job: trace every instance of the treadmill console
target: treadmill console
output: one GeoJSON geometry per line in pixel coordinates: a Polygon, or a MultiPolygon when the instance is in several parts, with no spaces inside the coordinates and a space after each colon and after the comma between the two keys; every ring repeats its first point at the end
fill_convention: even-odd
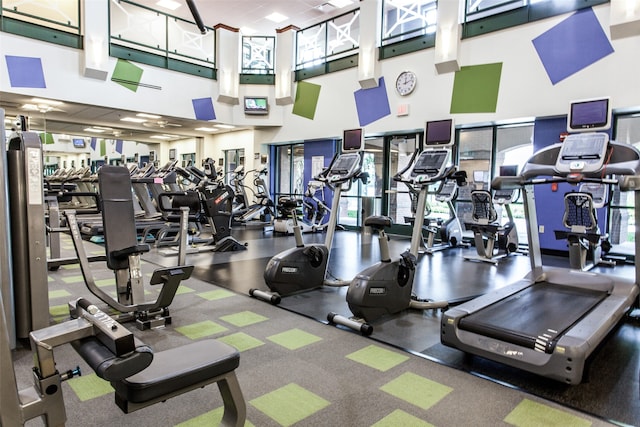
{"type": "Polygon", "coordinates": [[[333,183],[345,182],[353,178],[360,170],[361,157],[359,152],[353,152],[351,153],[341,154],[331,167],[326,176],[328,182],[333,183]]]}
{"type": "Polygon", "coordinates": [[[409,179],[415,183],[431,182],[440,177],[444,172],[450,156],[450,150],[426,150],[421,152],[409,174],[409,179]]]}
{"type": "Polygon", "coordinates": [[[557,172],[564,174],[575,173],[587,173],[599,171],[602,167],[604,162],[609,140],[608,134],[600,132],[593,132],[591,133],[573,134],[566,137],[561,147],[555,166],[557,172]]]}

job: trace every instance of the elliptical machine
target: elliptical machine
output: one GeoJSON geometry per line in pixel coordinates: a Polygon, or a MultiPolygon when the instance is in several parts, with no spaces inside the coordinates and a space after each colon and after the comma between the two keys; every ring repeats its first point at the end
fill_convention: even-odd
{"type": "Polygon", "coordinates": [[[363,129],[344,130],[342,149],[342,154],[335,156],[328,169],[314,179],[324,181],[334,192],[330,217],[326,233],[324,244],[304,245],[301,229],[295,216],[294,234],[296,242],[296,246],[277,254],[268,262],[264,274],[265,282],[271,292],[250,288],[249,295],[264,300],[273,304],[278,304],[282,297],[318,288],[324,285],[331,286],[346,286],[350,282],[335,280],[326,280],[326,275],[329,257],[337,222],[340,198],[343,191],[349,191],[352,183],[357,179],[366,179],[366,175],[361,175],[361,151],[364,144],[363,129]]]}
{"type": "MultiPolygon", "coordinates": [[[[422,239],[422,221],[414,221],[410,249],[393,260],[389,255],[388,238],[383,229],[391,225],[391,218],[373,215],[365,220],[365,224],[378,231],[381,261],[359,273],[351,282],[347,292],[346,299],[353,316],[349,318],[330,312],[327,317],[329,323],[342,325],[368,336],[373,332],[373,326],[369,323],[387,315],[394,314],[409,308],[421,310],[436,309],[444,309],[449,306],[447,301],[437,301],[421,300],[414,296],[412,291],[419,247],[422,239]]],[[[430,148],[417,155],[415,152],[408,167],[396,174],[394,180],[407,183],[419,189],[416,212],[424,213],[429,185],[449,178],[456,179],[459,186],[465,183],[466,173],[456,171],[455,166],[447,167],[451,153],[451,149],[436,149],[430,148]]],[[[448,138],[440,134],[438,142],[426,137],[433,144],[450,143],[451,133],[448,138]]],[[[427,123],[427,135],[429,135],[429,123],[427,123]]],[[[447,124],[452,129],[452,121],[447,124]]]]}

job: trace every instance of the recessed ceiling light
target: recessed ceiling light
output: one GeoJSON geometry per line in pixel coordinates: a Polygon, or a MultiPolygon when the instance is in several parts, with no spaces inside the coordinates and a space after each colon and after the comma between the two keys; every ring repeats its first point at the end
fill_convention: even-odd
{"type": "Polygon", "coordinates": [[[124,117],[119,120],[123,121],[137,123],[143,123],[147,121],[148,120],[143,118],[129,117],[124,117]]]}
{"type": "Polygon", "coordinates": [[[171,0],[160,0],[155,4],[158,6],[171,10],[176,10],[179,6],[180,8],[181,4],[175,1],[171,0]]]}
{"type": "Polygon", "coordinates": [[[152,114],[142,113],[137,113],[136,116],[138,117],[142,117],[152,119],[160,119],[161,117],[162,116],[152,114]]]}
{"type": "Polygon", "coordinates": [[[158,139],[168,140],[173,138],[172,136],[164,135],[153,135],[149,138],[158,139]]]}
{"type": "Polygon", "coordinates": [[[107,131],[104,129],[93,128],[89,127],[91,128],[84,128],[84,131],[89,132],[99,133],[103,133],[107,131]]]}
{"type": "Polygon", "coordinates": [[[353,1],[351,0],[328,0],[328,3],[332,5],[337,8],[342,8],[347,6],[353,3],[353,1]]]}
{"type": "Polygon", "coordinates": [[[219,130],[220,129],[215,128],[205,127],[198,127],[200,128],[195,128],[196,131],[211,132],[215,132],[219,130]]]}
{"type": "Polygon", "coordinates": [[[25,104],[23,105],[22,105],[21,109],[27,110],[31,110],[36,111],[39,109],[38,105],[34,104],[25,104]]]}
{"type": "Polygon", "coordinates": [[[95,129],[108,130],[110,131],[114,129],[110,127],[98,126],[91,126],[95,129]]]}
{"type": "Polygon", "coordinates": [[[276,23],[280,23],[288,19],[288,17],[281,14],[277,12],[275,12],[271,14],[266,16],[265,18],[271,21],[276,23]]]}
{"type": "Polygon", "coordinates": [[[221,129],[233,129],[236,127],[232,125],[220,124],[216,124],[215,126],[221,129]]]}
{"type": "Polygon", "coordinates": [[[32,98],[32,100],[34,103],[43,104],[53,105],[55,106],[63,104],[61,101],[51,100],[39,98],[32,98]]]}

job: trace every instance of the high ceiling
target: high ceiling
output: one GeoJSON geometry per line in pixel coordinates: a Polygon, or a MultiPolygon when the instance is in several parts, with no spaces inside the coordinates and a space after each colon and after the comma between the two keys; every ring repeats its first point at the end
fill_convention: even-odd
{"type": "MultiPolygon", "coordinates": [[[[22,105],[37,103],[29,96],[0,92],[0,108],[5,109],[7,118],[20,114],[29,116],[31,130],[72,135],[124,139],[155,143],[162,141],[150,137],[161,134],[172,135],[172,140],[205,135],[202,131],[195,131],[199,127],[212,127],[209,122],[170,117],[162,117],[140,124],[120,121],[122,117],[136,115],[131,111],[115,110],[95,105],[73,104],[66,102],[58,106],[32,111],[23,110],[22,105]],[[111,128],[103,133],[85,131],[90,125],[111,128]]],[[[277,29],[293,25],[299,28],[305,28],[349,11],[359,6],[357,0],[341,9],[331,5],[328,0],[192,0],[205,25],[211,27],[221,23],[244,31],[255,30],[254,35],[274,36],[277,29]],[[272,13],[278,13],[287,17],[283,22],[275,23],[265,18],[272,13]]],[[[160,7],[156,4],[159,0],[134,0],[139,4],[192,21],[193,17],[185,0],[174,0],[180,6],[172,11],[160,7]]],[[[237,129],[220,129],[216,134],[235,130],[237,129]]]]}
{"type": "MultiPolygon", "coordinates": [[[[206,27],[213,27],[218,24],[222,24],[243,30],[244,35],[273,36],[276,29],[282,28],[292,25],[302,29],[347,12],[358,7],[359,0],[330,0],[192,0],[206,27]],[[287,18],[277,23],[265,18],[273,13],[277,13],[287,18]],[[341,3],[347,5],[341,8],[332,5],[341,3]],[[248,29],[254,30],[255,34],[244,33],[248,29]]],[[[181,5],[173,11],[157,6],[158,0],[134,0],[134,2],[182,18],[193,21],[193,17],[185,0],[172,0],[181,5]]]]}

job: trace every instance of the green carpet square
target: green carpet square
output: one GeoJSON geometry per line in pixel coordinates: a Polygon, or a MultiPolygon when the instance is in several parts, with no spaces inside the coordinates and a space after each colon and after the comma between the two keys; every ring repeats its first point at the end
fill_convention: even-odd
{"type": "Polygon", "coordinates": [[[62,277],[62,281],[69,284],[78,283],[84,283],[84,279],[82,275],[73,275],[75,276],[62,277]]]}
{"type": "Polygon", "coordinates": [[[375,345],[371,345],[346,356],[347,358],[375,369],[384,372],[408,360],[409,357],[383,348],[375,345]]]}
{"type": "Polygon", "coordinates": [[[63,289],[59,290],[49,291],[48,295],[50,300],[51,299],[56,298],[69,297],[71,294],[67,291],[63,289]]]}
{"type": "MultiPolygon", "coordinates": [[[[224,410],[225,408],[221,407],[214,410],[210,411],[186,421],[175,425],[174,427],[194,427],[213,426],[217,426],[221,423],[224,410]]],[[[244,426],[247,427],[255,427],[250,421],[246,420],[244,426]]]]}
{"type": "Polygon", "coordinates": [[[434,427],[433,425],[401,410],[397,409],[371,426],[372,427],[395,427],[399,426],[408,427],[434,427]]]}
{"type": "Polygon", "coordinates": [[[248,326],[257,323],[258,323],[269,319],[266,317],[250,311],[245,311],[237,313],[220,317],[220,319],[235,326],[240,327],[248,326]]]}
{"type": "Polygon", "coordinates": [[[413,373],[408,372],[401,375],[397,378],[382,386],[380,390],[384,391],[400,399],[404,400],[425,410],[426,410],[437,403],[454,389],[433,381],[413,373]]]}
{"type": "Polygon", "coordinates": [[[115,286],[116,282],[115,278],[107,278],[109,279],[104,279],[96,280],[95,282],[96,286],[101,287],[111,286],[115,286]]]}
{"type": "Polygon", "coordinates": [[[64,305],[60,305],[50,306],[49,311],[51,315],[51,316],[56,317],[69,316],[69,309],[68,304],[62,304],[64,305]]]}
{"type": "Polygon", "coordinates": [[[105,255],[105,250],[101,249],[97,250],[92,250],[87,253],[90,255],[105,255]]]}
{"type": "Polygon", "coordinates": [[[328,406],[330,402],[294,383],[292,383],[250,401],[253,406],[283,426],[289,426],[304,419],[328,406]]]}
{"type": "Polygon", "coordinates": [[[76,270],[80,269],[80,265],[78,264],[70,264],[66,265],[61,265],[60,268],[64,270],[76,270]]]}
{"type": "Polygon", "coordinates": [[[201,293],[198,293],[197,295],[209,301],[222,299],[230,297],[236,295],[232,292],[227,290],[222,289],[218,289],[218,290],[209,291],[201,293]]]}
{"type": "Polygon", "coordinates": [[[48,276],[47,281],[50,282],[48,283],[55,282],[55,279],[53,277],[49,276],[48,276]]]}
{"type": "Polygon", "coordinates": [[[189,293],[195,292],[195,290],[189,287],[184,285],[180,285],[177,290],[176,293],[176,295],[184,294],[189,293]]]}
{"type": "Polygon", "coordinates": [[[249,335],[241,332],[229,335],[219,338],[218,340],[234,347],[240,352],[255,348],[264,345],[264,342],[249,335]]]}
{"type": "Polygon", "coordinates": [[[196,323],[175,328],[178,332],[193,340],[196,340],[201,338],[206,337],[219,333],[223,332],[227,330],[227,328],[214,322],[210,321],[204,321],[196,323]]]}
{"type": "Polygon", "coordinates": [[[586,427],[592,425],[589,421],[560,410],[541,404],[532,401],[525,398],[504,420],[507,423],[518,427],[551,426],[574,427],[586,427]]]}
{"type": "Polygon", "coordinates": [[[84,375],[70,379],[68,382],[70,386],[80,400],[85,401],[99,397],[113,392],[115,390],[111,387],[110,383],[100,378],[94,373],[88,375],[84,375]]]}
{"type": "Polygon", "coordinates": [[[267,337],[271,341],[284,347],[290,350],[295,350],[319,341],[323,339],[322,338],[296,328],[291,330],[267,337]]]}

